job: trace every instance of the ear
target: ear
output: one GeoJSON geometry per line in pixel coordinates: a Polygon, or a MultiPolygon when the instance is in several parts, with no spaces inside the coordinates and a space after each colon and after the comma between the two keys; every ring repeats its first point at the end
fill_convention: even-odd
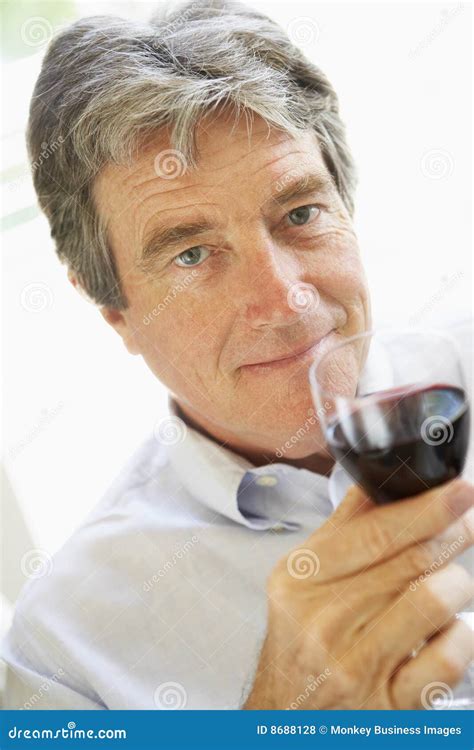
{"type": "MultiPolygon", "coordinates": [[[[122,312],[114,308],[100,307],[99,311],[106,322],[113,327],[116,332],[120,335],[129,353],[133,355],[137,355],[141,353],[138,348],[134,339],[131,333],[130,323],[122,312]]],[[[68,278],[77,291],[89,301],[91,301],[87,294],[83,290],[76,276],[72,271],[68,271],[68,278]]]]}
{"type": "Polygon", "coordinates": [[[69,280],[79,294],[88,301],[93,302],[84,290],[74,272],[68,269],[67,274],[69,280]]]}
{"type": "Polygon", "coordinates": [[[100,308],[100,312],[105,321],[120,335],[126,348],[130,354],[135,355],[141,354],[134,337],[130,322],[127,318],[121,311],[114,308],[106,307],[100,308]]]}

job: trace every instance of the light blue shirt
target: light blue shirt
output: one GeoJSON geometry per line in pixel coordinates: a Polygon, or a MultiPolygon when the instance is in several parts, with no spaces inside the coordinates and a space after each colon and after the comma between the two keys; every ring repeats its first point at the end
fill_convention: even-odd
{"type": "MultiPolygon", "coordinates": [[[[323,524],[344,496],[352,480],[338,464],[328,477],[279,462],[256,468],[251,463],[184,424],[170,398],[169,415],[139,447],[95,509],[48,565],[38,568],[37,577],[27,583],[17,604],[13,625],[2,646],[2,655],[9,667],[4,707],[32,709],[240,709],[250,688],[266,630],[266,579],[279,559],[293,548],[302,547],[312,532],[323,524]]],[[[388,382],[387,361],[381,352],[371,350],[368,377],[373,390],[388,382]]],[[[455,693],[472,695],[473,668],[455,693]]],[[[462,343],[465,369],[470,374],[469,343],[462,343]]],[[[472,444],[465,475],[472,482],[472,444]]],[[[457,561],[472,569],[472,564],[464,552],[457,561]]]]}
{"type": "Polygon", "coordinates": [[[3,645],[2,655],[9,666],[5,699],[5,708],[106,709],[240,709],[252,680],[266,628],[266,579],[277,561],[291,549],[300,545],[328,518],[352,481],[341,468],[334,469],[330,478],[279,462],[256,468],[251,463],[184,424],[169,399],[170,415],[143,443],[94,510],[37,578],[27,583],[17,604],[13,625],[3,645]]]}

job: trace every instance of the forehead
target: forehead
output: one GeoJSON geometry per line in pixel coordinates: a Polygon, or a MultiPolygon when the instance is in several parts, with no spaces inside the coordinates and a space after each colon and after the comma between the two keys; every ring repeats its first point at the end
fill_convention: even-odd
{"type": "Polygon", "coordinates": [[[257,201],[263,202],[266,195],[272,193],[280,180],[282,184],[305,166],[327,174],[316,136],[311,130],[303,132],[295,137],[271,127],[256,115],[250,129],[245,117],[231,121],[225,113],[216,116],[203,118],[196,127],[197,165],[192,170],[181,153],[173,149],[168,130],[160,130],[141,147],[133,163],[129,166],[109,164],[102,169],[94,184],[94,200],[98,211],[107,228],[108,238],[116,255],[122,254],[121,245],[139,245],[157,213],[165,220],[186,211],[208,209],[218,212],[219,208],[237,210],[240,204],[243,213],[257,201]]]}
{"type": "Polygon", "coordinates": [[[182,153],[172,148],[169,132],[164,129],[160,130],[141,147],[137,156],[130,166],[107,164],[97,177],[94,186],[94,196],[96,204],[104,217],[111,218],[123,198],[135,203],[144,200],[151,193],[161,193],[164,197],[171,195],[177,200],[179,191],[184,189],[222,187],[231,188],[227,181],[230,174],[245,177],[248,183],[266,177],[270,180],[284,175],[287,164],[292,159],[297,162],[301,153],[308,154],[315,166],[325,169],[315,133],[308,131],[294,137],[270,127],[260,117],[256,116],[250,132],[244,116],[234,123],[223,115],[211,119],[207,117],[196,126],[196,141],[198,152],[197,166],[193,169],[189,167],[182,153]]]}

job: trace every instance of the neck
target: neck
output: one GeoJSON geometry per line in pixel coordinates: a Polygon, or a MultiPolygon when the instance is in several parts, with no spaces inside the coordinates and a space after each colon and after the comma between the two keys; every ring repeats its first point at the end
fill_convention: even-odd
{"type": "MultiPolygon", "coordinates": [[[[299,468],[303,468],[318,474],[328,475],[335,463],[334,459],[328,451],[324,450],[324,453],[315,453],[299,458],[278,457],[274,452],[269,451],[261,452],[252,448],[247,449],[241,445],[233,444],[232,439],[225,441],[225,447],[244,458],[257,467],[274,463],[283,463],[299,468]]],[[[221,443],[220,439],[214,435],[207,429],[196,421],[196,418],[185,411],[184,407],[175,400],[173,400],[179,417],[188,425],[203,435],[216,442],[221,443]]]]}

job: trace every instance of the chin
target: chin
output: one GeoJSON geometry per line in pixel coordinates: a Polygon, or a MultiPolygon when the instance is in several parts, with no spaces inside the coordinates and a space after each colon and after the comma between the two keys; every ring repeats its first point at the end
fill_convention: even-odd
{"type": "Polygon", "coordinates": [[[286,423],[280,434],[279,444],[275,446],[275,452],[278,458],[296,459],[304,458],[315,453],[321,452],[325,447],[325,439],[318,419],[313,408],[309,414],[306,408],[300,419],[296,420],[292,414],[292,419],[286,423]]]}

